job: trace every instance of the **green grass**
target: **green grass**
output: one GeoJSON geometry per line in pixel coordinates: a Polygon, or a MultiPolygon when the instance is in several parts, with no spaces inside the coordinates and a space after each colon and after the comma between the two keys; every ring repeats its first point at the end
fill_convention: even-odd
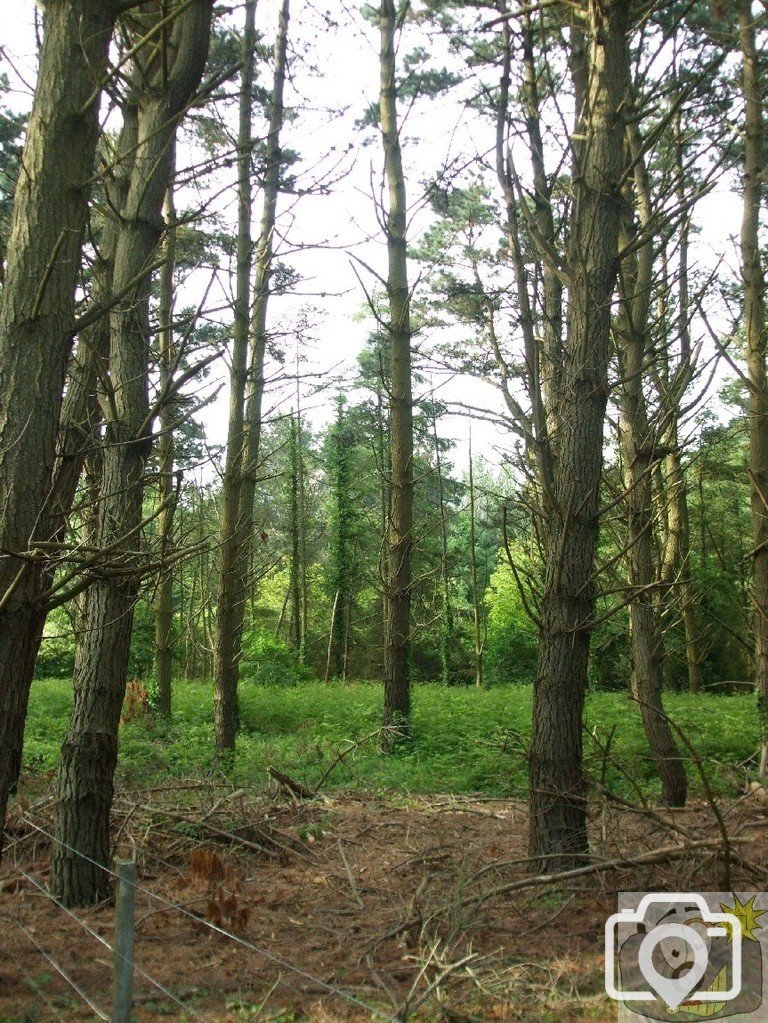
{"type": "MultiPolygon", "coordinates": [[[[449,688],[434,684],[416,686],[413,695],[412,742],[391,756],[378,755],[375,740],[366,741],[335,768],[325,785],[412,793],[481,792],[491,795],[525,795],[526,785],[525,747],[530,731],[532,689],[528,685],[489,689],[449,688]]],[[[377,729],[382,699],[381,686],[369,683],[341,684],[306,683],[288,689],[245,684],[241,687],[241,725],[233,774],[234,783],[256,788],[267,784],[266,766],[273,765],[311,786],[317,782],[339,751],[377,729]]],[[[173,722],[168,725],[152,720],[128,722],[121,730],[119,774],[122,782],[154,785],[169,778],[199,776],[214,769],[211,687],[201,683],[179,683],[175,691],[173,722]]],[[[753,696],[667,694],[666,709],[685,732],[710,770],[715,788],[721,792],[731,784],[719,764],[738,764],[758,747],[758,727],[753,696]]],[[[611,754],[616,763],[608,767],[606,779],[615,791],[626,794],[632,791],[624,770],[652,797],[657,785],[637,709],[623,693],[596,693],[587,697],[585,751],[589,772],[598,776],[603,765],[592,732],[601,746],[613,728],[611,754]]],[[[72,688],[62,680],[40,680],[33,685],[25,743],[25,768],[34,772],[54,768],[66,725],[72,688]]],[[[689,768],[694,790],[701,789],[692,763],[689,768]]]]}

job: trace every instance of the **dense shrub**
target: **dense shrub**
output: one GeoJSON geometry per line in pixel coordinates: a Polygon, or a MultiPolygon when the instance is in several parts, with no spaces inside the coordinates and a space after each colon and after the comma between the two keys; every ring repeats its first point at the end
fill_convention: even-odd
{"type": "Polygon", "coordinates": [[[313,672],[308,666],[300,664],[294,652],[287,647],[285,643],[270,633],[249,629],[244,635],[242,645],[241,677],[244,681],[262,685],[291,686],[310,681],[313,677],[313,672]]]}
{"type": "Polygon", "coordinates": [[[486,595],[486,602],[488,609],[485,657],[485,679],[489,684],[518,683],[530,683],[535,676],[537,653],[537,637],[536,630],[525,610],[518,586],[508,563],[504,559],[492,575],[486,595]]]}

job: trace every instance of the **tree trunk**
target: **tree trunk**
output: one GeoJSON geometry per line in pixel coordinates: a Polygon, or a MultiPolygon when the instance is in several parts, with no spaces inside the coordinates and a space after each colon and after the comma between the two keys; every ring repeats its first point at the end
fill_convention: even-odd
{"type": "MultiPolygon", "coordinates": [[[[87,602],[88,618],[82,652],[74,682],[74,704],[57,774],[58,815],[51,871],[51,893],[68,906],[83,906],[104,898],[109,890],[109,829],[119,721],[124,698],[134,604],[138,593],[138,532],[142,518],[143,475],[152,442],[148,390],[150,265],[163,231],[162,208],[170,178],[172,145],[177,125],[200,82],[207,55],[213,0],[193,0],[175,18],[166,52],[171,64],[145,49],[139,52],[133,78],[134,100],[138,109],[138,144],[126,202],[121,214],[113,281],[115,295],[122,295],[110,314],[110,375],[113,394],[107,425],[97,543],[102,549],[111,547],[121,563],[121,575],[108,572],[91,586],[87,602]]],[[[160,6],[146,15],[148,29],[162,14],[160,6]]]]}
{"type": "Polygon", "coordinates": [[[440,442],[437,429],[437,415],[433,408],[432,421],[438,489],[438,497],[440,529],[440,572],[442,607],[440,623],[440,648],[441,682],[445,685],[450,684],[452,679],[451,662],[451,655],[453,640],[453,613],[450,596],[450,580],[448,562],[448,528],[440,442]]]}
{"type": "Polygon", "coordinates": [[[483,644],[479,586],[478,581],[476,539],[476,509],[473,455],[470,435],[469,458],[469,483],[470,543],[470,552],[473,604],[474,635],[475,645],[475,682],[478,687],[483,685],[483,644]]]}
{"type": "Polygon", "coordinates": [[[760,211],[763,179],[766,165],[764,154],[765,136],[763,106],[764,99],[751,0],[739,0],[739,34],[742,57],[742,88],[745,106],[743,213],[741,229],[741,252],[749,393],[749,474],[754,543],[753,555],[754,603],[754,676],[758,694],[762,747],[760,773],[764,778],[768,770],[768,390],[766,376],[766,344],[768,340],[765,297],[765,276],[760,247],[760,211]]]}
{"type": "MultiPolygon", "coordinates": [[[[115,6],[102,0],[50,0],[46,7],[46,25],[33,108],[29,120],[14,201],[0,308],[0,543],[4,552],[25,553],[39,536],[51,482],[65,374],[71,346],[76,290],[99,125],[99,99],[116,12],[115,6]]],[[[6,553],[0,560],[0,855],[8,795],[18,777],[29,690],[45,618],[32,604],[40,587],[42,566],[6,553]]]]}
{"type": "Polygon", "coordinates": [[[235,570],[238,557],[240,492],[245,429],[244,424],[250,317],[250,296],[252,261],[251,217],[252,213],[251,161],[253,148],[252,127],[252,101],[255,53],[255,16],[256,0],[246,0],[245,23],[242,43],[242,65],[238,144],[238,224],[236,281],[227,447],[221,495],[220,558],[214,658],[214,714],[217,750],[234,750],[238,721],[238,684],[240,639],[238,627],[240,603],[246,594],[237,592],[235,570]]]}
{"type": "MultiPolygon", "coordinates": [[[[257,246],[252,321],[242,321],[243,295],[238,289],[238,305],[241,321],[236,334],[238,380],[234,381],[235,357],[233,352],[233,395],[229,416],[241,416],[235,430],[230,429],[227,457],[233,459],[233,489],[225,518],[222,514],[222,553],[215,651],[215,690],[214,709],[217,751],[234,750],[238,718],[237,692],[241,643],[252,545],[253,513],[260,447],[267,315],[276,211],[280,182],[280,134],[283,122],[283,96],[286,73],[289,11],[289,0],[283,0],[274,51],[274,73],[267,144],[263,205],[259,240],[257,246]],[[241,413],[234,410],[235,388],[240,405],[241,413]],[[247,351],[248,328],[251,334],[250,360],[247,351]],[[244,326],[245,339],[238,335],[244,326]],[[244,339],[247,350],[240,350],[244,339]]],[[[244,113],[241,107],[241,137],[246,139],[245,150],[251,152],[250,121],[245,135],[244,113]]],[[[250,277],[250,238],[248,234],[248,273],[250,277]]],[[[245,290],[245,310],[247,315],[249,295],[245,290]]],[[[238,236],[245,247],[246,235],[238,236]]],[[[244,263],[238,273],[245,273],[244,263]]],[[[245,172],[250,173],[248,160],[245,172]]]]}
{"type": "MultiPolygon", "coordinates": [[[[175,508],[175,488],[173,474],[175,452],[174,431],[174,413],[172,403],[168,402],[161,408],[159,416],[160,432],[158,443],[159,499],[164,506],[159,516],[157,525],[161,564],[155,600],[155,671],[157,691],[157,708],[160,715],[170,720],[172,700],[172,658],[173,590],[174,578],[173,569],[164,563],[171,547],[175,508]]],[[[176,238],[176,212],[174,198],[175,152],[172,152],[170,178],[165,204],[165,260],[160,277],[160,390],[169,387],[174,357],[173,317],[174,307],[174,281],[176,238]]]]}
{"type": "Polygon", "coordinates": [[[667,431],[663,442],[670,449],[664,460],[664,499],[666,503],[666,540],[663,550],[661,580],[667,589],[678,588],[686,646],[686,660],[690,692],[700,691],[702,683],[700,642],[695,610],[696,603],[690,565],[690,534],[687,487],[679,450],[678,427],[676,420],[667,431]]]}
{"type": "MultiPolygon", "coordinates": [[[[661,803],[667,806],[684,806],[687,794],[687,778],[662,701],[663,660],[662,653],[662,634],[653,595],[653,586],[656,580],[653,545],[653,469],[655,458],[656,432],[649,422],[644,386],[644,369],[649,354],[647,337],[654,268],[651,207],[642,145],[636,123],[629,126],[630,154],[634,167],[636,202],[640,230],[645,235],[634,252],[624,259],[621,283],[621,306],[615,329],[622,383],[620,395],[620,446],[622,455],[627,517],[627,553],[632,599],[630,605],[630,631],[632,658],[632,692],[639,705],[642,719],[654,762],[662,784],[661,803]]],[[[632,237],[631,193],[629,187],[621,241],[623,247],[638,240],[632,237]]]]}
{"type": "Polygon", "coordinates": [[[554,509],[546,524],[546,564],[530,755],[530,854],[541,859],[544,870],[561,869],[582,859],[588,852],[582,752],[582,719],[594,602],[592,575],[598,528],[599,493],[610,344],[611,306],[617,274],[618,230],[622,209],[621,178],[624,165],[622,111],[629,91],[628,1],[612,0],[602,4],[590,0],[588,7],[588,83],[580,127],[585,139],[574,162],[572,215],[568,264],[570,274],[564,371],[558,410],[562,422],[555,472],[554,509]]]}
{"type": "MultiPolygon", "coordinates": [[[[104,420],[99,398],[104,396],[110,345],[109,315],[104,312],[80,334],[76,355],[68,372],[67,391],[62,408],[56,464],[52,489],[54,514],[50,532],[51,541],[57,542],[65,537],[71,507],[82,475],[81,526],[84,544],[93,547],[97,543],[98,508],[103,462],[100,429],[104,420]]],[[[137,141],[138,126],[135,108],[127,108],[116,148],[105,151],[105,161],[113,165],[104,183],[106,204],[113,210],[122,210],[127,195],[137,141]]],[[[98,229],[98,219],[90,228],[97,240],[95,261],[91,269],[90,312],[95,316],[110,305],[118,230],[116,218],[107,216],[98,229]]],[[[76,630],[75,671],[82,651],[87,621],[88,588],[75,596],[76,606],[75,616],[76,630]]],[[[53,582],[54,572],[49,570],[44,586],[53,582]]]]}
{"type": "Polygon", "coordinates": [[[351,563],[352,553],[351,514],[352,496],[350,492],[349,437],[344,411],[344,401],[341,395],[338,400],[336,425],[331,435],[331,484],[333,503],[332,573],[331,584],[335,591],[331,622],[329,671],[337,678],[346,678],[346,664],[345,651],[348,634],[351,605],[351,563]]]}
{"type": "Polygon", "coordinates": [[[292,414],[289,427],[289,453],[290,469],[288,478],[289,488],[288,500],[290,515],[290,537],[291,551],[289,567],[289,586],[291,594],[291,625],[289,633],[294,650],[300,658],[303,646],[303,625],[301,575],[301,541],[300,537],[302,512],[299,501],[299,447],[300,443],[298,422],[296,415],[292,414]]]}
{"type": "Polygon", "coordinates": [[[382,0],[379,14],[381,35],[380,64],[380,115],[389,203],[386,219],[386,235],[388,255],[387,293],[390,317],[389,331],[391,367],[390,394],[390,456],[391,460],[390,505],[387,535],[388,560],[385,647],[385,690],[381,742],[382,748],[388,749],[396,738],[407,735],[410,715],[409,650],[413,508],[413,413],[412,402],[410,296],[407,268],[407,205],[398,126],[395,55],[396,9],[394,0],[382,0]]]}
{"type": "Polygon", "coordinates": [[[308,586],[307,537],[307,512],[305,470],[303,440],[303,423],[301,407],[301,398],[297,367],[297,407],[296,411],[298,444],[297,451],[297,500],[299,512],[298,529],[298,540],[301,640],[299,648],[299,662],[305,664],[307,654],[309,601],[308,586]]]}
{"type": "MultiPolygon", "coordinates": [[[[689,247],[690,223],[689,215],[685,214],[681,223],[678,250],[678,334],[681,357],[676,373],[682,383],[676,388],[671,387],[668,345],[659,354],[661,378],[657,385],[660,403],[668,423],[662,442],[669,453],[665,456],[663,479],[665,486],[662,494],[665,512],[661,575],[667,599],[678,596],[685,637],[689,689],[696,693],[702,686],[701,644],[695,610],[695,597],[690,565],[690,536],[687,488],[679,444],[680,404],[692,374],[691,353],[688,255],[689,247]]],[[[677,201],[681,210],[686,208],[684,135],[679,109],[674,120],[675,188],[677,201]]],[[[658,378],[659,370],[653,374],[658,378]]]]}
{"type": "MultiPolygon", "coordinates": [[[[495,157],[497,178],[504,197],[507,241],[514,273],[520,328],[523,338],[527,384],[531,405],[530,418],[524,415],[514,395],[513,372],[498,343],[492,307],[488,315],[488,338],[500,377],[502,394],[510,412],[524,432],[527,452],[533,459],[540,503],[546,516],[550,514],[554,503],[554,451],[559,415],[557,408],[562,380],[562,310],[555,312],[555,302],[562,306],[562,288],[550,260],[540,258],[537,265],[545,282],[545,306],[544,343],[540,344],[535,331],[535,294],[532,298],[520,213],[524,206],[519,201],[509,142],[509,110],[512,57],[512,39],[509,21],[505,19],[502,29],[502,66],[496,124],[495,157]]],[[[524,23],[525,111],[536,197],[536,229],[548,251],[554,251],[556,243],[550,200],[551,190],[547,182],[544,164],[531,27],[529,18],[524,23]]],[[[498,9],[506,11],[506,2],[498,9]]]]}

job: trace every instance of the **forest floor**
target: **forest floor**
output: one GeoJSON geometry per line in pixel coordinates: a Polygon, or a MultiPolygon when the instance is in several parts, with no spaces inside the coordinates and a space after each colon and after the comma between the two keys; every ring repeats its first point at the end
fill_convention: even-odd
{"type": "MultiPolygon", "coordinates": [[[[190,1019],[212,1023],[287,1023],[405,1019],[459,1023],[499,1020],[542,1023],[616,1019],[616,1008],[603,993],[603,930],[620,890],[741,890],[764,888],[768,870],[768,809],[764,789],[719,804],[720,822],[712,804],[697,799],[682,812],[632,808],[620,801],[595,801],[589,806],[593,857],[620,863],[559,882],[539,883],[525,860],[527,813],[524,801],[475,795],[410,797],[400,794],[337,793],[310,800],[295,800],[284,790],[267,794],[196,781],[174,783],[152,789],[122,788],[116,799],[114,821],[118,851],[135,850],[138,865],[135,1022],[190,1019]],[[731,837],[731,876],[725,877],[721,821],[731,837]]],[[[95,1014],[60,976],[60,969],[106,1014],[110,1004],[111,954],[97,939],[113,940],[113,906],[106,905],[68,915],[47,897],[53,800],[45,795],[31,803],[22,797],[11,809],[8,852],[0,874],[0,1022],[91,1021],[95,1014]]]]}

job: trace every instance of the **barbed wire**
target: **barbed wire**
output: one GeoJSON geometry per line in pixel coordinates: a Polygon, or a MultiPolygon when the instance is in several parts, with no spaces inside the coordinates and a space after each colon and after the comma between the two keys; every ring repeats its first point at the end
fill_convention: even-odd
{"type": "MultiPolygon", "coordinates": [[[[249,950],[271,963],[347,1002],[388,1023],[401,1023],[397,1016],[383,1011],[367,1003],[357,996],[315,976],[297,966],[288,960],[252,943],[246,939],[192,912],[180,905],[137,882],[123,882],[132,884],[135,889],[168,908],[249,950]]],[[[75,855],[117,879],[118,875],[114,871],[64,842],[22,814],[21,819],[29,826],[62,848],[75,855]]]]}
{"type": "Polygon", "coordinates": [[[125,956],[118,952],[112,944],[51,894],[40,882],[31,875],[19,868],[19,873],[31,883],[47,898],[51,901],[69,917],[81,926],[87,933],[98,941],[119,959],[133,966],[134,971],[186,1012],[202,1023],[209,1023],[206,1019],[195,1010],[189,1007],[159,981],[136,964],[135,960],[125,956]]]}
{"type": "Polygon", "coordinates": [[[105,1023],[110,1023],[110,1016],[99,1008],[58,962],[42,947],[31,933],[18,921],[13,921],[17,927],[37,949],[46,960],[97,1016],[105,1023]]]}
{"type": "Polygon", "coordinates": [[[13,954],[6,950],[9,959],[15,964],[18,969],[20,974],[29,985],[40,997],[59,1021],[59,1023],[65,1023],[61,1015],[54,1004],[48,997],[43,989],[31,975],[29,975],[25,968],[13,954]]]}

